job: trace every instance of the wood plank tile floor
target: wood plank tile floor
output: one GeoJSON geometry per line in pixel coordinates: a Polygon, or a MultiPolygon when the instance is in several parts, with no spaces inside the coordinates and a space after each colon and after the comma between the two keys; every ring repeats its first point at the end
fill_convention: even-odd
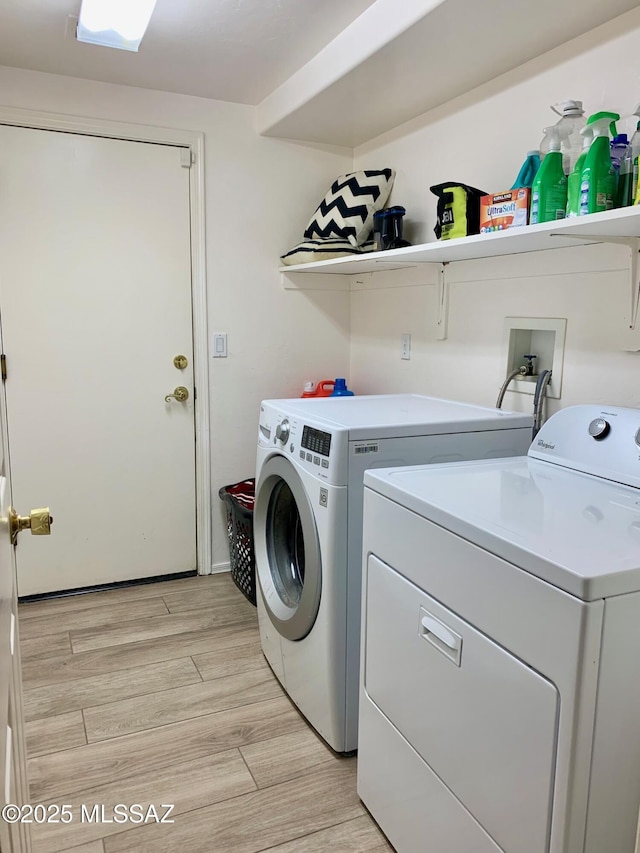
{"type": "Polygon", "coordinates": [[[31,803],[70,805],[71,822],[32,826],[33,853],[251,853],[387,852],[392,849],[356,796],[356,760],[335,755],[297,712],[264,660],[260,649],[256,610],[237,589],[228,574],[178,580],[21,605],[19,613],[31,803]],[[172,804],[171,823],[139,822],[151,804],[163,816],[163,804],[172,804]],[[137,813],[114,812],[114,806],[135,804],[143,807],[137,813]],[[98,820],[97,804],[114,823],[98,820]],[[114,817],[131,816],[125,824],[114,817]]]}

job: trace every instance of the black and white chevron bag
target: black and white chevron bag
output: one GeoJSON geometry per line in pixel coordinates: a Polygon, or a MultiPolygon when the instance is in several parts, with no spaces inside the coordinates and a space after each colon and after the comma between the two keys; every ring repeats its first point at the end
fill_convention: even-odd
{"type": "Polygon", "coordinates": [[[364,170],[343,175],[336,179],[308,223],[304,236],[307,240],[339,238],[346,240],[354,247],[362,245],[369,239],[372,231],[374,213],[384,207],[390,193],[395,175],[394,170],[388,168],[380,170],[364,170]]]}

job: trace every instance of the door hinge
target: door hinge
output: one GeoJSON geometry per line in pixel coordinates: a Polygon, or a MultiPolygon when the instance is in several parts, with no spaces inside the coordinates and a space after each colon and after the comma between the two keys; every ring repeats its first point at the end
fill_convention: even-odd
{"type": "Polygon", "coordinates": [[[6,355],[3,352],[0,356],[0,375],[3,383],[7,378],[6,355]]]}
{"type": "Polygon", "coordinates": [[[190,148],[180,148],[180,156],[181,166],[184,168],[190,168],[195,162],[195,152],[190,148]]]}

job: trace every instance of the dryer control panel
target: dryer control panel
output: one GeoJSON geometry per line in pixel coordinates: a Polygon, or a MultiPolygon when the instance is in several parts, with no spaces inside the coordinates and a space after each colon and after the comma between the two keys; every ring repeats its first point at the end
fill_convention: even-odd
{"type": "Polygon", "coordinates": [[[530,457],[638,488],[640,487],[640,411],[636,409],[590,405],[578,405],[563,409],[552,415],[543,426],[532,443],[528,452],[530,457]]]}

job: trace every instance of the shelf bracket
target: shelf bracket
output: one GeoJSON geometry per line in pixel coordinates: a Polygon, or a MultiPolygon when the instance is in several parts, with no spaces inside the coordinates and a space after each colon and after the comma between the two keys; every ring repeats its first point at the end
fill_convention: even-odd
{"type": "MultiPolygon", "coordinates": [[[[640,286],[639,271],[640,237],[622,236],[609,236],[561,235],[551,234],[551,236],[562,236],[566,239],[574,239],[582,242],[619,244],[626,246],[629,251],[629,265],[630,293],[628,328],[630,332],[635,332],[637,328],[640,305],[640,286]]],[[[636,345],[624,347],[635,351],[640,350],[640,340],[636,345]]]]}
{"type": "Polygon", "coordinates": [[[446,268],[449,262],[444,262],[439,265],[438,276],[438,315],[436,340],[446,340],[448,333],[449,304],[450,286],[446,276],[446,268]]]}

